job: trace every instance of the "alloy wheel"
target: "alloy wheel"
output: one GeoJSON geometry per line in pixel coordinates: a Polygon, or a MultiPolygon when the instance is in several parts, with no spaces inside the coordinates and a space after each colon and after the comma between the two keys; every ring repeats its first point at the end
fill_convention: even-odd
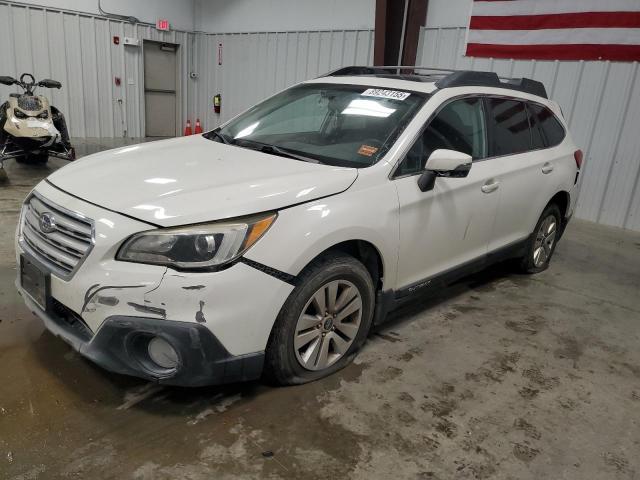
{"type": "Polygon", "coordinates": [[[551,254],[556,237],[557,231],[557,226],[556,217],[553,215],[548,215],[541,224],[536,236],[533,251],[533,261],[535,267],[541,267],[548,259],[551,254]]]}
{"type": "Polygon", "coordinates": [[[312,295],[305,305],[297,322],[294,335],[294,348],[298,362],[306,369],[315,371],[322,370],[332,365],[345,355],[358,334],[362,317],[362,298],[359,290],[354,284],[346,280],[334,280],[323,285],[312,295]]]}

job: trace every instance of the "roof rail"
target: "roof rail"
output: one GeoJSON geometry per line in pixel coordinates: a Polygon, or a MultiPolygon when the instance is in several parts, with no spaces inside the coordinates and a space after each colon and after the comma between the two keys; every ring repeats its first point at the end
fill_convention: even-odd
{"type": "Polygon", "coordinates": [[[454,72],[457,70],[430,67],[410,66],[399,66],[348,66],[336,69],[322,76],[340,76],[363,75],[388,74],[400,74],[402,70],[417,70],[424,71],[426,70],[431,71],[437,74],[440,73],[442,74],[454,72]]]}
{"type": "Polygon", "coordinates": [[[440,77],[434,79],[436,87],[440,89],[465,86],[483,86],[515,90],[539,96],[544,98],[548,98],[544,84],[538,81],[526,78],[510,78],[500,77],[494,72],[488,72],[465,70],[455,70],[424,66],[346,66],[328,73],[322,76],[347,76],[370,75],[400,75],[402,71],[409,70],[423,72],[413,74],[422,77],[440,77]]]}
{"type": "Polygon", "coordinates": [[[436,87],[441,88],[468,86],[484,86],[510,89],[520,91],[547,98],[546,90],[544,86],[541,82],[526,78],[504,78],[504,82],[495,72],[465,71],[456,71],[442,78],[435,82],[436,87]]]}

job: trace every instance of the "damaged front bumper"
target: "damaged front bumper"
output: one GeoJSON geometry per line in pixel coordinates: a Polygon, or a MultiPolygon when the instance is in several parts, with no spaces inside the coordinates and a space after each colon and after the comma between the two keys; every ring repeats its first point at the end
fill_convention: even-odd
{"type": "Polygon", "coordinates": [[[184,386],[201,386],[245,381],[259,378],[262,372],[264,352],[235,356],[230,354],[210,330],[202,325],[196,323],[162,320],[143,317],[115,315],[107,318],[94,336],[78,316],[59,304],[47,311],[42,310],[28,295],[22,294],[26,305],[41,319],[48,330],[68,343],[82,355],[109,371],[139,377],[162,384],[184,386]],[[176,351],[179,361],[177,368],[167,371],[156,367],[149,359],[141,339],[159,337],[170,343],[176,351]]]}
{"type": "MultiPolygon", "coordinates": [[[[94,245],[72,277],[65,279],[50,273],[50,301],[43,310],[24,290],[17,279],[17,287],[29,309],[40,318],[51,332],[63,339],[83,355],[108,370],[139,377],[165,384],[191,386],[208,385],[255,379],[261,375],[264,353],[271,329],[281,307],[293,288],[289,283],[241,262],[217,272],[181,272],[162,266],[115,261],[115,254],[120,244],[132,234],[155,227],[106,210],[73,197],[44,182],[36,187],[39,194],[54,204],[61,205],[94,221],[94,245]],[[146,346],[153,337],[159,337],[169,343],[176,352],[178,363],[174,369],[156,368],[149,360],[146,346]]],[[[16,257],[31,255],[21,247],[19,231],[16,241],[16,257]]]]}

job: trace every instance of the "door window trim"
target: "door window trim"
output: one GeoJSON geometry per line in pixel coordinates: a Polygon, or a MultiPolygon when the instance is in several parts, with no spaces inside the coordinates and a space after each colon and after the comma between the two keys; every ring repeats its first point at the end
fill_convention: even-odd
{"type": "MultiPolygon", "coordinates": [[[[421,175],[424,170],[413,173],[395,176],[395,174],[408,153],[414,145],[420,138],[433,120],[446,106],[454,101],[466,98],[480,98],[485,122],[485,142],[487,146],[487,153],[489,150],[490,127],[489,123],[487,103],[486,99],[491,98],[495,98],[518,101],[525,104],[525,112],[528,103],[535,104],[551,111],[555,118],[558,116],[547,106],[537,101],[509,95],[485,93],[468,93],[451,97],[442,102],[427,119],[416,135],[412,139],[409,145],[402,153],[388,176],[389,180],[394,180],[421,175]]],[[[562,141],[556,145],[533,149],[517,153],[503,155],[489,156],[479,159],[474,159],[473,163],[481,162],[516,155],[521,155],[536,151],[544,150],[560,146],[566,139],[567,131],[562,121],[558,120],[558,122],[562,128],[564,133],[562,141]]],[[[531,134],[531,125],[530,127],[530,136],[531,134]]]]}

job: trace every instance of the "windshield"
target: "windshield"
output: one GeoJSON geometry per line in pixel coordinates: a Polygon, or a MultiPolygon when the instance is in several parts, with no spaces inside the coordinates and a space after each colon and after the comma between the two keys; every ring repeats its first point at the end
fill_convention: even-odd
{"type": "Polygon", "coordinates": [[[337,166],[358,167],[367,167],[377,162],[391,146],[425,100],[425,95],[412,92],[346,85],[306,84],[291,88],[255,106],[223,127],[204,135],[208,139],[305,161],[313,161],[337,166]]]}

